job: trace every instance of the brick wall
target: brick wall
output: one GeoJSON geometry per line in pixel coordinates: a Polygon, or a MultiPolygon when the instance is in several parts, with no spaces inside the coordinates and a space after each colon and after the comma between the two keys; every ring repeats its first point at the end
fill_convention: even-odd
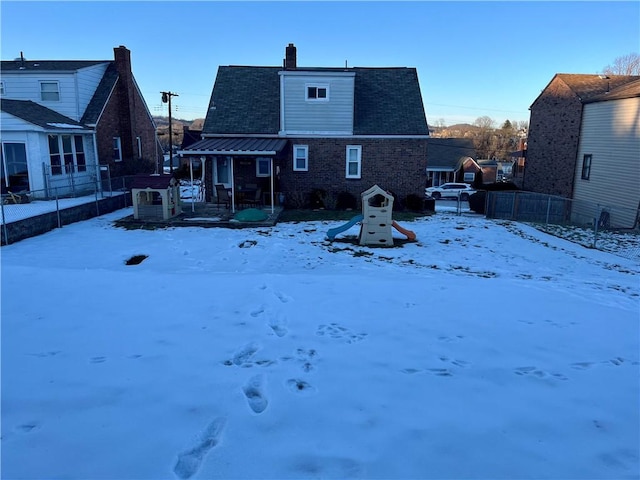
{"type": "Polygon", "coordinates": [[[97,128],[98,155],[100,164],[109,164],[112,177],[143,173],[151,173],[155,171],[157,165],[162,165],[162,152],[156,141],[155,132],[155,127],[150,117],[145,103],[134,84],[133,76],[131,72],[129,51],[123,47],[114,49],[119,77],[115,88],[100,118],[97,128]],[[113,161],[113,137],[120,137],[122,148],[122,162],[113,161]],[[139,159],[138,152],[137,137],[140,137],[142,154],[139,159]]]}
{"type": "Polygon", "coordinates": [[[531,107],[530,124],[527,148],[526,169],[524,173],[523,188],[530,191],[572,198],[575,165],[579,139],[582,105],[581,101],[562,80],[555,78],[538,98],[531,107]]]}
{"type": "Polygon", "coordinates": [[[426,179],[426,160],[427,140],[409,139],[328,139],[309,138],[291,140],[287,157],[275,163],[280,166],[280,189],[286,195],[293,192],[307,193],[314,189],[319,188],[334,194],[346,191],[352,194],[359,200],[361,193],[375,184],[386,190],[392,191],[399,199],[404,200],[407,195],[412,194],[422,196],[426,179]],[[346,167],[346,145],[362,145],[361,179],[345,179],[346,167]],[[292,145],[309,145],[308,164],[309,170],[305,172],[293,171],[292,145]]]}

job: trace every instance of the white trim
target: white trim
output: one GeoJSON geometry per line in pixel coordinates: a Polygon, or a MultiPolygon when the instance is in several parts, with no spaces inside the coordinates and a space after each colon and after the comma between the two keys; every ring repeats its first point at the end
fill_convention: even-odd
{"type": "Polygon", "coordinates": [[[306,102],[317,103],[324,103],[329,102],[330,96],[330,86],[328,83],[308,82],[304,84],[305,86],[304,98],[306,102]],[[316,88],[316,95],[320,89],[325,90],[325,97],[309,97],[309,88],[316,88]]]}
{"type": "Polygon", "coordinates": [[[261,156],[257,157],[256,157],[255,161],[256,169],[256,177],[262,178],[265,177],[270,177],[271,175],[271,157],[261,156]],[[269,172],[265,174],[260,172],[260,165],[261,161],[268,161],[267,166],[269,170],[269,172]]]}
{"type": "Polygon", "coordinates": [[[57,80],[39,80],[40,94],[40,101],[45,102],[60,102],[61,100],[60,87],[59,81],[57,80]],[[56,86],[56,91],[54,92],[53,91],[49,92],[43,92],[42,88],[44,83],[45,84],[55,84],[56,86]],[[42,98],[43,93],[53,93],[57,93],[58,98],[55,100],[46,99],[46,100],[42,98]]]}
{"type": "Polygon", "coordinates": [[[334,71],[312,70],[298,69],[294,71],[290,70],[284,70],[277,72],[281,76],[299,76],[316,77],[320,76],[333,77],[355,77],[356,73],[353,71],[334,71]]]}
{"type": "Polygon", "coordinates": [[[360,179],[362,175],[362,145],[346,145],[345,172],[345,178],[350,179],[360,179]],[[349,151],[355,149],[357,152],[357,156],[356,160],[357,166],[357,174],[349,174],[349,164],[354,162],[349,162],[349,151]]]}
{"type": "Polygon", "coordinates": [[[309,167],[309,149],[308,145],[293,145],[293,171],[308,171],[309,167]],[[297,161],[298,157],[296,156],[296,152],[297,148],[304,151],[304,167],[302,168],[297,167],[297,161]]]}
{"type": "MultiPolygon", "coordinates": [[[[112,160],[115,162],[120,162],[123,160],[122,157],[122,150],[121,137],[119,136],[114,136],[112,140],[117,141],[118,151],[119,156],[118,158],[114,157],[112,152],[112,160]]],[[[112,151],[115,151],[114,145],[112,142],[112,151]]]]}
{"type": "Polygon", "coordinates": [[[202,134],[202,139],[211,138],[235,138],[239,137],[254,138],[267,138],[278,139],[301,138],[313,137],[322,138],[330,137],[335,138],[364,139],[430,139],[430,135],[355,135],[350,132],[330,132],[326,134],[318,134],[318,132],[289,132],[281,131],[276,134],[255,134],[233,133],[234,134],[214,133],[202,134]]]}

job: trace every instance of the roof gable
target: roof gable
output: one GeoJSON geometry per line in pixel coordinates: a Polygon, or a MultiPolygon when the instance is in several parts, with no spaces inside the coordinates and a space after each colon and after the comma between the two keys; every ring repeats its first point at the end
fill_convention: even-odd
{"type": "Polygon", "coordinates": [[[640,79],[632,81],[603,94],[593,97],[585,103],[598,102],[602,101],[626,99],[627,98],[640,97],[640,79]]]}
{"type": "Polygon", "coordinates": [[[109,64],[84,113],[81,120],[84,124],[92,125],[96,124],[109,98],[118,79],[117,69],[114,62],[109,62],[109,64]]]}

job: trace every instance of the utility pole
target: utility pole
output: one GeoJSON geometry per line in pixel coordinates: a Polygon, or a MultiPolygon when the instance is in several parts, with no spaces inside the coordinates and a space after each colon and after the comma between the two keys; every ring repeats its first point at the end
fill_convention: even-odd
{"type": "Polygon", "coordinates": [[[169,119],[169,139],[170,169],[171,175],[173,172],[173,157],[172,130],[171,97],[174,96],[178,96],[178,94],[169,91],[165,92],[160,92],[162,95],[162,103],[168,103],[169,119]]]}

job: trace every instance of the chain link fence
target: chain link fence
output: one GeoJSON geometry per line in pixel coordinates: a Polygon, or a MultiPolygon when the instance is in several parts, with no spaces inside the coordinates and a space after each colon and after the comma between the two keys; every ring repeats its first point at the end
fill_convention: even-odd
{"type": "Polygon", "coordinates": [[[517,191],[489,191],[486,196],[485,213],[487,218],[511,220],[528,223],[545,232],[584,246],[608,252],[640,262],[640,209],[631,209],[622,207],[529,192],[517,191]]]}
{"type": "Polygon", "coordinates": [[[96,177],[90,178],[85,182],[76,181],[58,186],[49,185],[46,189],[3,194],[0,208],[1,244],[8,244],[78,221],[108,213],[117,209],[131,207],[130,191],[134,176],[114,178],[104,178],[96,177]]]}

